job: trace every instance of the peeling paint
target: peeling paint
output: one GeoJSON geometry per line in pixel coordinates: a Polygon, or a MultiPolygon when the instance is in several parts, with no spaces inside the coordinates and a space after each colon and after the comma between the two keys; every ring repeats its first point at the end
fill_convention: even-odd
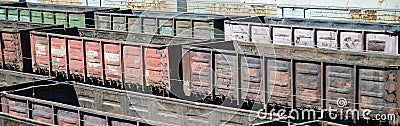
{"type": "Polygon", "coordinates": [[[120,73],[118,68],[120,67],[118,66],[107,65],[107,71],[109,71],[113,73],[111,74],[118,75],[120,74],[118,73],[120,73]]]}
{"type": "Polygon", "coordinates": [[[51,49],[52,55],[63,56],[67,55],[66,54],[66,51],[64,47],[60,47],[62,48],[53,48],[51,49]]]}
{"type": "Polygon", "coordinates": [[[317,31],[317,46],[320,48],[327,48],[336,49],[337,47],[337,40],[336,42],[337,32],[335,31],[317,31]]]}
{"type": "Polygon", "coordinates": [[[274,28],[273,31],[273,39],[275,44],[284,45],[291,45],[292,40],[291,39],[292,37],[291,33],[291,29],[289,28],[274,28]]]}
{"type": "Polygon", "coordinates": [[[299,29],[295,29],[294,33],[295,43],[296,46],[302,46],[313,47],[314,45],[314,37],[313,30],[299,29]]]}
{"type": "Polygon", "coordinates": [[[95,68],[97,68],[101,66],[101,65],[102,64],[98,63],[89,62],[87,63],[88,67],[95,68]]]}
{"type": "Polygon", "coordinates": [[[362,37],[361,33],[351,32],[342,32],[341,35],[341,42],[340,40],[341,45],[341,49],[348,50],[362,51],[363,49],[362,37]]]}
{"type": "Polygon", "coordinates": [[[87,50],[87,52],[86,53],[88,58],[97,58],[99,56],[98,51],[92,50],[87,50]]]}
{"type": "Polygon", "coordinates": [[[44,56],[48,53],[46,51],[47,45],[37,44],[35,44],[36,54],[38,55],[42,55],[44,56]]]}
{"type": "Polygon", "coordinates": [[[270,30],[268,27],[256,26],[251,26],[251,32],[252,42],[259,43],[271,43],[270,30]]]}
{"type": "Polygon", "coordinates": [[[119,62],[120,61],[119,56],[119,54],[115,53],[105,52],[104,56],[106,61],[109,62],[119,62]]]}

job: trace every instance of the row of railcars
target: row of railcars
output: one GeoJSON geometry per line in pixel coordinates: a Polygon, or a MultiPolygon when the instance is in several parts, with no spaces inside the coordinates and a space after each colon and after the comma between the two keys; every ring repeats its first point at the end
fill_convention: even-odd
{"type": "Polygon", "coordinates": [[[265,19],[258,19],[250,21],[249,20],[243,21],[239,20],[233,21],[225,21],[225,40],[235,40],[244,42],[259,43],[272,43],[280,45],[298,46],[314,48],[320,48],[338,50],[381,53],[392,54],[399,54],[399,33],[400,25],[395,23],[373,23],[361,22],[339,21],[332,20],[294,19],[287,18],[287,19],[265,17],[265,19]]]}
{"type": "Polygon", "coordinates": [[[398,114],[399,102],[398,86],[400,59],[398,55],[398,25],[387,23],[358,23],[338,21],[291,19],[273,19],[261,17],[260,23],[254,23],[249,18],[232,21],[224,16],[183,13],[167,13],[125,10],[125,11],[114,10],[107,12],[93,12],[95,19],[94,24],[97,29],[80,27],[64,28],[63,24],[57,25],[18,22],[0,20],[1,60],[2,68],[57,77],[58,79],[70,80],[139,92],[145,92],[160,95],[177,97],[182,99],[256,110],[269,106],[288,108],[309,108],[321,110],[331,107],[337,108],[337,99],[344,98],[348,101],[347,109],[370,109],[375,114],[398,114]],[[215,28],[224,30],[226,35],[216,34],[215,28]],[[234,41],[223,41],[219,38],[234,41]],[[204,20],[210,16],[211,20],[204,20]],[[226,23],[223,27],[221,21],[226,23]]]}
{"type": "Polygon", "coordinates": [[[116,8],[89,7],[81,6],[62,5],[50,4],[31,3],[25,2],[14,2],[16,3],[11,3],[0,5],[0,20],[12,20],[26,22],[42,23],[51,24],[60,24],[66,27],[94,27],[94,12],[101,11],[107,11],[116,10],[116,8]]]}
{"type": "Polygon", "coordinates": [[[223,43],[223,47],[217,44],[198,46],[183,46],[183,59],[182,68],[184,72],[182,76],[184,94],[190,99],[198,100],[208,96],[210,99],[219,100],[218,104],[249,109],[258,110],[265,108],[279,110],[275,107],[290,109],[303,109],[321,111],[328,108],[349,110],[350,109],[365,110],[367,109],[372,111],[371,115],[380,114],[392,114],[399,118],[398,112],[399,104],[398,100],[399,78],[399,65],[400,58],[397,56],[381,54],[373,54],[320,49],[268,44],[251,44],[237,41],[232,43],[232,42],[223,43]],[[337,99],[346,99],[346,106],[338,106],[337,99]],[[225,47],[230,43],[234,44],[231,49],[225,47]]]}
{"type": "Polygon", "coordinates": [[[120,10],[116,8],[89,7],[81,6],[62,5],[50,4],[43,4],[23,2],[14,2],[9,3],[0,4],[0,19],[5,20],[13,20],[27,22],[31,22],[53,24],[62,24],[66,27],[81,27],[125,31],[141,33],[155,34],[201,38],[208,39],[223,39],[224,26],[223,25],[225,20],[229,20],[232,18],[245,17],[243,16],[231,16],[223,15],[201,14],[190,13],[172,12],[149,11],[137,10],[120,10]]]}

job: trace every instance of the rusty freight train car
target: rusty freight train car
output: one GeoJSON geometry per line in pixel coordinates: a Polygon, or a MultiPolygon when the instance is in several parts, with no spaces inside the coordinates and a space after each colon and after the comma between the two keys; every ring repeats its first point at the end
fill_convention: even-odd
{"type": "Polygon", "coordinates": [[[0,61],[1,59],[1,68],[6,69],[20,71],[28,72],[32,71],[31,67],[32,62],[30,58],[31,56],[30,48],[29,32],[33,30],[47,29],[56,28],[62,28],[62,25],[54,25],[34,23],[23,23],[15,21],[0,20],[0,37],[1,53],[0,51],[1,56],[0,61]]]}
{"type": "Polygon", "coordinates": [[[223,33],[224,31],[224,20],[230,20],[230,18],[240,18],[245,16],[214,15],[212,14],[182,13],[183,12],[166,12],[154,11],[132,10],[116,10],[118,11],[95,12],[96,28],[101,29],[118,30],[141,33],[158,34],[174,36],[190,37],[206,39],[224,39],[223,33]]]}
{"type": "Polygon", "coordinates": [[[253,21],[246,20],[226,21],[225,26],[226,31],[225,36],[226,40],[236,40],[245,42],[262,43],[270,43],[275,42],[273,44],[298,46],[314,48],[319,48],[350,51],[369,52],[393,54],[399,54],[399,35],[400,25],[395,23],[378,23],[356,22],[344,21],[326,20],[304,19],[276,18],[266,17],[264,19],[260,19],[253,21]]]}
{"type": "Polygon", "coordinates": [[[49,4],[34,3],[24,2],[17,2],[13,3],[6,3],[0,6],[0,20],[12,20],[26,22],[44,23],[51,24],[58,24],[63,25],[66,27],[83,27],[94,28],[94,12],[100,11],[104,11],[117,10],[116,8],[94,7],[65,5],[49,4]]]}
{"type": "MultiPolygon", "coordinates": [[[[16,91],[20,95],[14,95],[10,97],[3,97],[0,102],[1,106],[0,117],[0,125],[15,125],[19,123],[27,125],[31,124],[34,125],[43,125],[47,126],[54,125],[93,125],[136,126],[143,125],[145,126],[158,124],[157,122],[151,121],[146,121],[141,118],[129,116],[124,116],[119,113],[110,113],[110,111],[103,111],[99,109],[85,107],[84,105],[80,106],[77,99],[80,94],[85,93],[85,87],[76,89],[80,89],[76,93],[73,86],[62,85],[58,84],[59,82],[45,76],[38,75],[12,71],[0,70],[0,76],[4,77],[8,81],[3,84],[0,89],[1,91],[10,93],[16,91]],[[43,99],[32,99],[23,96],[33,92],[24,90],[24,88],[35,89],[35,91],[33,91],[43,99]],[[49,90],[49,86],[57,84],[59,88],[53,88],[49,90]]],[[[97,88],[98,93],[102,93],[108,90],[97,88]]],[[[79,102],[84,102],[80,100],[79,102]]]]}
{"type": "Polygon", "coordinates": [[[149,87],[165,89],[170,89],[171,84],[179,70],[178,66],[180,57],[180,44],[210,42],[202,39],[198,39],[166,36],[134,33],[130,33],[122,31],[116,31],[78,28],[66,29],[66,34],[58,34],[47,31],[35,31],[31,32],[32,59],[32,64],[33,72],[67,79],[76,81],[115,87],[124,88],[128,90],[143,91],[149,87]]]}
{"type": "MultiPolygon", "coordinates": [[[[26,85],[26,83],[17,83],[17,85],[23,85],[18,87],[6,87],[10,90],[1,90],[0,97],[1,101],[0,124],[7,122],[2,120],[1,116],[16,118],[23,122],[27,121],[32,122],[38,125],[89,125],[128,126],[168,125],[185,125],[189,124],[196,125],[246,125],[255,126],[272,124],[291,125],[312,125],[343,126],[339,124],[320,120],[309,121],[300,123],[289,121],[283,117],[279,120],[263,119],[258,118],[257,111],[246,110],[228,107],[195,102],[135,92],[128,92],[124,90],[107,88],[98,86],[74,82],[44,81],[34,81],[35,85],[26,85]]],[[[279,116],[262,113],[260,114],[276,118],[279,116]]]]}
{"type": "Polygon", "coordinates": [[[345,108],[362,110],[369,109],[375,114],[394,114],[398,117],[398,108],[400,108],[399,85],[400,73],[399,69],[400,59],[398,56],[379,54],[372,54],[312,48],[294,47],[281,45],[265,44],[254,44],[243,42],[224,42],[224,43],[201,45],[203,46],[183,46],[184,53],[182,62],[184,89],[186,96],[191,99],[204,99],[209,96],[209,100],[220,100],[216,103],[223,105],[258,110],[266,106],[300,109],[302,108],[320,110],[326,109],[330,107],[338,110],[337,101],[340,97],[347,100],[348,104],[345,108]],[[232,45],[230,49],[226,45],[232,45]]]}

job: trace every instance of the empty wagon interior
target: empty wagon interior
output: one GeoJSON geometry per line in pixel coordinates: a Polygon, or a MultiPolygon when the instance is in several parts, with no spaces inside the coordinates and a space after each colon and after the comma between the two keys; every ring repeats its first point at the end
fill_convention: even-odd
{"type": "Polygon", "coordinates": [[[13,3],[9,2],[9,3],[0,4],[2,6],[10,7],[13,8],[13,7],[20,8],[28,8],[33,9],[48,10],[61,11],[65,11],[74,12],[72,11],[79,12],[85,12],[94,11],[98,11],[106,9],[110,9],[111,8],[99,7],[81,6],[64,5],[50,4],[33,3],[25,2],[17,2],[13,3]]]}
{"type": "Polygon", "coordinates": [[[49,84],[36,87],[28,87],[17,90],[11,93],[12,94],[35,98],[61,103],[75,106],[79,106],[78,99],[77,95],[74,89],[74,86],[70,85],[54,84],[57,82],[44,82],[49,84]]]}
{"type": "Polygon", "coordinates": [[[10,86],[13,85],[17,85],[32,82],[41,80],[45,80],[50,79],[49,77],[37,75],[30,74],[18,72],[6,70],[0,70],[0,87],[10,86]]]}
{"type": "Polygon", "coordinates": [[[95,24],[98,29],[120,30],[124,31],[144,33],[153,34],[158,34],[174,36],[192,37],[197,38],[214,39],[218,39],[223,36],[219,36],[224,30],[223,25],[223,21],[232,18],[237,18],[238,16],[219,15],[190,13],[174,12],[148,11],[134,10],[114,10],[116,11],[100,12],[95,13],[96,22],[95,24]]]}
{"type": "Polygon", "coordinates": [[[0,29],[5,29],[22,30],[32,30],[36,29],[43,28],[51,26],[58,26],[56,25],[45,24],[33,23],[27,23],[14,21],[0,20],[0,29]]]}
{"type": "Polygon", "coordinates": [[[390,23],[370,22],[359,22],[349,21],[331,20],[327,20],[307,19],[285,18],[281,18],[265,17],[264,19],[266,24],[287,25],[300,26],[304,26],[320,28],[326,28],[347,29],[353,29],[374,30],[390,31],[394,32],[397,31],[400,27],[400,25],[399,25],[395,23],[390,23]]]}
{"type": "MultiPolygon", "coordinates": [[[[160,35],[156,35],[137,33],[132,33],[121,31],[100,30],[96,29],[84,28],[67,28],[64,34],[77,37],[84,37],[94,39],[102,39],[106,41],[125,41],[125,43],[134,42],[139,43],[143,43],[159,45],[170,45],[185,44],[196,43],[211,42],[204,39],[197,39],[181,37],[175,37],[160,35]]],[[[60,34],[59,30],[55,30],[53,29],[51,30],[41,30],[41,32],[52,33],[60,34]]]]}
{"type": "Polygon", "coordinates": [[[220,19],[224,19],[228,17],[234,18],[241,17],[245,17],[243,16],[229,16],[225,15],[207,14],[188,13],[178,12],[170,12],[156,11],[138,10],[112,10],[114,11],[103,12],[97,13],[100,14],[107,14],[122,15],[137,16],[151,18],[162,18],[173,19],[171,18],[178,19],[184,19],[191,20],[189,19],[196,20],[203,20],[220,19]]]}

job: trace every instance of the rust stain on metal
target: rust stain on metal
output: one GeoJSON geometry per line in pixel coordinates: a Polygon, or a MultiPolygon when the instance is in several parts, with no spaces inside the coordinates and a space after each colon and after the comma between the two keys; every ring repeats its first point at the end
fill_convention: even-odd
{"type": "Polygon", "coordinates": [[[322,109],[321,102],[320,100],[322,95],[321,86],[321,80],[320,82],[321,74],[320,65],[318,64],[306,63],[296,63],[296,82],[297,94],[296,101],[297,107],[301,107],[312,108],[320,110],[322,109]]]}
{"type": "Polygon", "coordinates": [[[376,16],[377,12],[376,10],[366,10],[365,12],[364,10],[365,16],[362,18],[368,21],[376,21],[377,19],[377,14],[376,16]]]}
{"type": "Polygon", "coordinates": [[[66,53],[67,53],[66,50],[67,47],[66,46],[65,39],[63,38],[52,38],[51,41],[51,55],[52,71],[50,71],[56,75],[54,76],[63,76],[63,77],[67,75],[65,72],[66,68],[67,70],[66,53]]]}
{"type": "Polygon", "coordinates": [[[112,85],[116,84],[121,87],[123,87],[123,85],[121,85],[121,73],[122,73],[121,69],[122,63],[121,65],[120,53],[121,49],[120,45],[112,44],[104,44],[104,58],[106,79],[112,85]]]}
{"type": "Polygon", "coordinates": [[[84,73],[84,67],[81,66],[84,66],[84,53],[83,44],[81,40],[76,40],[70,39],[72,40],[68,40],[68,44],[69,52],[68,50],[69,56],[69,64],[70,68],[69,70],[72,78],[71,79],[83,81],[84,73]]]}
{"type": "Polygon", "coordinates": [[[62,110],[58,110],[57,113],[58,124],[63,126],[66,125],[78,125],[79,123],[79,116],[77,112],[78,111],[71,111],[60,109],[62,110]]]}
{"type": "Polygon", "coordinates": [[[143,83],[143,79],[142,75],[144,75],[142,68],[142,58],[141,48],[137,46],[124,46],[124,55],[123,53],[124,59],[124,68],[125,72],[124,76],[125,80],[125,85],[124,85],[127,90],[142,90],[143,83]]]}
{"type": "Polygon", "coordinates": [[[52,106],[46,106],[35,104],[34,103],[33,108],[32,115],[34,120],[45,123],[50,124],[54,123],[52,122],[54,121],[52,121],[54,117],[53,114],[51,107],[52,106]]]}
{"type": "Polygon", "coordinates": [[[265,96],[262,87],[263,87],[262,82],[262,78],[263,72],[261,62],[263,62],[262,58],[256,57],[242,57],[241,62],[241,89],[241,99],[244,101],[254,101],[254,103],[262,105],[265,104],[265,96]]]}
{"type": "Polygon", "coordinates": [[[188,72],[190,69],[190,74],[187,79],[190,83],[190,91],[193,96],[201,98],[203,96],[199,96],[202,95],[200,94],[207,95],[211,94],[211,83],[212,85],[211,76],[212,69],[211,66],[211,57],[210,53],[202,52],[189,51],[186,55],[188,55],[187,59],[190,59],[188,63],[189,64],[191,65],[186,66],[190,68],[182,68],[184,69],[188,69],[188,72]]]}
{"type": "Polygon", "coordinates": [[[5,65],[6,69],[10,69],[20,71],[24,70],[23,69],[22,67],[23,63],[22,50],[20,40],[20,33],[2,33],[2,39],[4,46],[4,54],[5,65]]]}
{"type": "Polygon", "coordinates": [[[269,89],[268,91],[271,95],[270,101],[267,102],[270,103],[275,103],[279,105],[286,106],[292,106],[292,103],[291,96],[292,95],[291,88],[292,90],[291,81],[292,78],[290,74],[292,70],[290,67],[290,62],[286,61],[274,60],[268,60],[268,83],[269,89]]]}
{"type": "Polygon", "coordinates": [[[32,48],[32,55],[34,64],[33,65],[33,71],[36,73],[42,73],[44,74],[49,72],[49,68],[48,47],[48,38],[45,36],[33,36],[31,41],[31,45],[35,48],[32,48]]]}
{"type": "Polygon", "coordinates": [[[353,9],[351,10],[350,10],[349,14],[350,18],[354,20],[354,19],[358,20],[361,19],[362,16],[361,11],[362,10],[353,9]]]}
{"type": "MultiPolygon", "coordinates": [[[[238,79],[237,73],[238,75],[237,66],[238,62],[236,58],[235,59],[236,55],[228,54],[220,53],[222,54],[215,54],[215,75],[216,79],[215,86],[215,91],[216,95],[220,96],[224,96],[228,98],[227,99],[235,101],[238,101],[239,96],[237,94],[237,83],[238,79]]],[[[211,77],[212,76],[208,77],[211,78],[211,77]]]]}
{"type": "Polygon", "coordinates": [[[83,124],[86,126],[97,126],[106,124],[106,119],[104,118],[94,116],[88,115],[84,115],[83,119],[85,120],[83,124]]]}
{"type": "Polygon", "coordinates": [[[150,87],[158,87],[163,88],[170,89],[169,81],[169,77],[168,56],[168,51],[167,49],[147,48],[146,47],[145,64],[146,67],[145,72],[146,81],[150,87]]]}
{"type": "Polygon", "coordinates": [[[103,84],[100,82],[104,81],[102,76],[103,72],[102,63],[102,50],[101,43],[94,41],[90,41],[86,42],[86,55],[87,73],[88,81],[91,83],[103,84]]]}

